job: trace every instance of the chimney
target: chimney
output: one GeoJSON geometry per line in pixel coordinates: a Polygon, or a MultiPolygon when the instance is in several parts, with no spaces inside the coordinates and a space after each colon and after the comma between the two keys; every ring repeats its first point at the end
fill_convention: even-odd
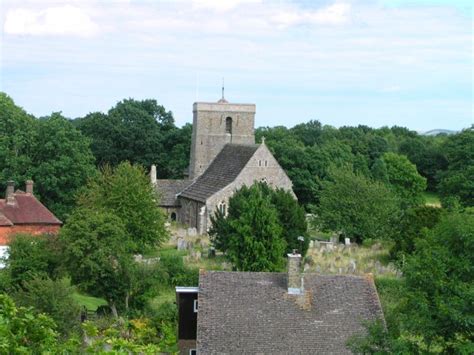
{"type": "Polygon", "coordinates": [[[33,180],[27,180],[26,183],[26,193],[33,195],[33,187],[34,183],[33,180]]]}
{"type": "Polygon", "coordinates": [[[298,295],[303,294],[304,287],[303,283],[303,279],[301,271],[301,254],[297,253],[295,249],[292,254],[288,254],[288,294],[293,295],[298,295]]]}
{"type": "Polygon", "coordinates": [[[15,203],[14,192],[14,185],[15,185],[14,181],[10,180],[7,182],[7,186],[5,195],[5,199],[8,205],[9,204],[13,204],[15,203]]]}
{"type": "Polygon", "coordinates": [[[152,166],[151,164],[150,176],[150,180],[152,185],[156,184],[157,176],[156,167],[157,166],[153,164],[152,166]]]}

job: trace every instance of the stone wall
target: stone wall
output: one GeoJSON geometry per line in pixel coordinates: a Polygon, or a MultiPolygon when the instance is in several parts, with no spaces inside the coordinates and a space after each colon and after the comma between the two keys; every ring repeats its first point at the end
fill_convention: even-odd
{"type": "Polygon", "coordinates": [[[254,131],[255,105],[251,104],[208,103],[195,103],[193,106],[193,126],[189,174],[191,179],[196,178],[204,172],[212,161],[222,149],[225,144],[230,143],[255,144],[254,131]],[[232,117],[232,134],[226,133],[226,117],[232,117]]]}

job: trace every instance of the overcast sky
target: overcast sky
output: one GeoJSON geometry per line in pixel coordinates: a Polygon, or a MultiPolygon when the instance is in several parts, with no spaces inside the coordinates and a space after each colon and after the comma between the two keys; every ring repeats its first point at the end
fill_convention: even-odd
{"type": "Polygon", "coordinates": [[[198,1],[94,0],[45,1],[35,0],[0,0],[1,41],[0,62],[1,67],[0,90],[5,92],[27,111],[38,116],[61,110],[65,116],[73,118],[95,111],[107,111],[118,101],[130,97],[137,99],[153,98],[173,112],[178,126],[192,121],[192,103],[196,101],[217,101],[221,94],[221,80],[225,76],[225,97],[230,102],[257,103],[256,126],[293,125],[313,119],[335,126],[364,124],[374,127],[398,125],[421,131],[437,128],[460,129],[473,125],[473,10],[469,0],[331,0],[325,1],[205,0],[198,1]]]}

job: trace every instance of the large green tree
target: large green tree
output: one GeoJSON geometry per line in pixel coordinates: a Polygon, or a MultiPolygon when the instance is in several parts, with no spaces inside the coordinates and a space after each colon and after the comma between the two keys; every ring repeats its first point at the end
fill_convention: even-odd
{"type": "Polygon", "coordinates": [[[367,238],[385,238],[394,236],[396,222],[399,220],[400,213],[398,200],[390,190],[384,184],[369,179],[359,174],[354,173],[350,167],[344,168],[333,168],[330,172],[330,180],[324,181],[321,196],[320,205],[316,212],[317,216],[316,222],[321,229],[339,232],[348,237],[354,238],[358,243],[367,238]]]}
{"type": "Polygon", "coordinates": [[[236,270],[243,271],[278,271],[283,268],[285,261],[283,255],[286,248],[286,243],[282,235],[282,228],[278,220],[278,213],[272,203],[269,195],[265,194],[260,184],[255,184],[250,187],[245,186],[238,190],[229,201],[228,215],[226,217],[220,210],[211,219],[213,225],[210,231],[211,237],[218,240],[217,246],[225,251],[226,258],[231,262],[236,270]]]}
{"type": "Polygon", "coordinates": [[[78,190],[86,184],[87,180],[96,173],[94,166],[94,158],[89,147],[90,143],[72,124],[59,113],[55,113],[39,120],[35,148],[32,158],[35,163],[31,171],[36,184],[36,191],[42,201],[60,217],[64,219],[72,210],[78,190]]]}
{"type": "Polygon", "coordinates": [[[442,147],[447,159],[448,165],[446,170],[440,170],[439,175],[440,180],[439,190],[443,196],[457,196],[464,206],[474,206],[474,128],[470,128],[459,133],[448,137],[442,147]]]}
{"type": "Polygon", "coordinates": [[[114,314],[117,315],[117,307],[125,307],[126,300],[132,287],[133,263],[133,258],[128,249],[128,237],[125,225],[121,219],[110,212],[98,209],[79,208],[73,213],[65,226],[61,229],[60,236],[63,247],[63,262],[71,277],[73,282],[92,295],[105,298],[114,314]]]}
{"type": "Polygon", "coordinates": [[[400,197],[403,208],[404,207],[414,206],[422,204],[424,202],[422,193],[426,188],[426,179],[419,174],[414,164],[410,162],[406,156],[400,155],[389,152],[383,155],[382,158],[385,164],[390,188],[400,197]]]}
{"type": "Polygon", "coordinates": [[[135,252],[142,252],[150,248],[158,246],[167,239],[168,233],[164,225],[165,219],[156,202],[157,196],[147,177],[143,168],[138,165],[132,165],[128,162],[124,162],[113,168],[107,166],[103,167],[100,174],[96,178],[91,180],[80,197],[78,202],[81,207],[93,210],[107,210],[120,218],[126,229],[129,241],[128,247],[135,252]]]}

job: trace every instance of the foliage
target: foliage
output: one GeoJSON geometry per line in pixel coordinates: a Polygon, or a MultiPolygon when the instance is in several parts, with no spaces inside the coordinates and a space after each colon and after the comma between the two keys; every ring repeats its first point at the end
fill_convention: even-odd
{"type": "Polygon", "coordinates": [[[70,279],[62,279],[52,280],[48,278],[36,278],[23,283],[22,287],[13,293],[13,297],[18,305],[34,308],[35,313],[44,313],[51,317],[55,322],[58,330],[61,334],[65,335],[77,330],[79,323],[79,319],[80,309],[78,304],[73,297],[74,289],[70,284],[70,279]]]}
{"type": "Polygon", "coordinates": [[[173,287],[178,286],[197,286],[199,279],[199,269],[191,268],[185,265],[182,257],[174,255],[162,255],[160,258],[160,263],[166,271],[168,276],[168,280],[167,281],[168,285],[173,287]]]}
{"type": "Polygon", "coordinates": [[[27,354],[32,353],[33,348],[36,353],[46,353],[54,351],[58,343],[57,341],[58,335],[55,329],[56,327],[54,321],[49,317],[43,314],[35,314],[31,308],[17,307],[11,298],[4,294],[0,294],[0,353],[5,354],[27,354]]]}
{"type": "Polygon", "coordinates": [[[434,230],[429,238],[417,241],[415,253],[407,258],[403,271],[405,276],[406,290],[406,300],[401,307],[401,312],[405,315],[403,322],[409,331],[423,340],[423,344],[429,352],[432,348],[440,347],[446,352],[453,353],[468,348],[474,349],[472,341],[474,322],[472,305],[474,301],[474,215],[466,213],[453,213],[444,217],[434,230]]]}
{"type": "Polygon", "coordinates": [[[407,210],[401,219],[399,226],[400,233],[394,240],[395,243],[391,251],[392,256],[395,256],[399,253],[410,254],[414,251],[416,239],[427,235],[428,232],[439,222],[442,211],[440,208],[429,206],[418,206],[407,210]]]}
{"type": "Polygon", "coordinates": [[[474,206],[474,126],[469,129],[464,130],[460,133],[455,135],[449,136],[443,144],[442,148],[445,153],[448,164],[446,170],[440,171],[439,174],[440,181],[439,186],[439,190],[444,197],[453,195],[458,197],[462,205],[467,206],[474,206]]]}
{"type": "Polygon", "coordinates": [[[90,176],[94,175],[93,156],[89,147],[90,141],[74,128],[72,124],[58,113],[54,113],[48,117],[38,120],[15,105],[11,98],[0,92],[0,189],[4,190],[6,180],[13,180],[18,184],[22,184],[27,180],[32,178],[35,182],[35,195],[61,219],[65,219],[73,207],[76,192],[82,187],[90,176]]]}
{"type": "Polygon", "coordinates": [[[385,238],[393,236],[395,223],[398,221],[399,215],[398,201],[388,188],[383,184],[354,173],[348,168],[334,169],[330,172],[331,180],[324,182],[320,205],[317,211],[316,224],[324,230],[340,231],[343,235],[354,238],[358,243],[368,238],[374,239],[385,238]]]}
{"type": "Polygon", "coordinates": [[[64,218],[71,212],[76,196],[77,191],[96,173],[93,163],[93,156],[89,148],[90,142],[66,119],[58,113],[54,113],[50,116],[39,120],[37,141],[32,158],[34,162],[38,162],[32,170],[33,177],[36,182],[35,188],[43,203],[51,209],[60,218],[64,218]]]}
{"type": "Polygon", "coordinates": [[[124,162],[113,168],[105,166],[97,177],[90,181],[79,200],[79,205],[83,208],[95,210],[105,210],[111,212],[120,218],[125,227],[127,236],[123,241],[127,243],[127,248],[134,252],[142,252],[159,245],[169,237],[164,225],[165,219],[157,205],[155,193],[143,169],[139,166],[124,162]]]}
{"type": "Polygon", "coordinates": [[[271,198],[264,191],[262,184],[255,184],[250,187],[245,186],[238,190],[229,201],[228,216],[219,211],[211,218],[212,226],[209,232],[213,239],[219,241],[215,244],[226,253],[226,258],[233,264],[235,269],[241,271],[280,271],[284,264],[283,254],[286,249],[286,242],[282,235],[282,228],[278,219],[278,212],[271,202],[271,198]]]}
{"type": "Polygon", "coordinates": [[[419,175],[415,165],[412,163],[404,156],[389,152],[384,154],[382,158],[386,167],[389,185],[400,198],[403,206],[406,207],[419,205],[424,202],[422,193],[426,188],[426,179],[419,175]]]}
{"type": "Polygon", "coordinates": [[[60,273],[60,267],[61,263],[58,251],[59,246],[57,236],[53,235],[39,235],[35,236],[26,234],[17,234],[11,240],[9,246],[9,256],[6,262],[6,270],[10,276],[11,286],[15,288],[22,286],[24,282],[28,281],[36,277],[47,277],[56,278],[60,273]]]}
{"type": "Polygon", "coordinates": [[[113,310],[118,306],[124,306],[127,295],[131,288],[131,283],[133,263],[132,255],[127,251],[127,232],[124,224],[117,216],[106,211],[77,208],[59,234],[63,247],[63,261],[74,283],[79,285],[92,295],[105,298],[113,310]]]}

